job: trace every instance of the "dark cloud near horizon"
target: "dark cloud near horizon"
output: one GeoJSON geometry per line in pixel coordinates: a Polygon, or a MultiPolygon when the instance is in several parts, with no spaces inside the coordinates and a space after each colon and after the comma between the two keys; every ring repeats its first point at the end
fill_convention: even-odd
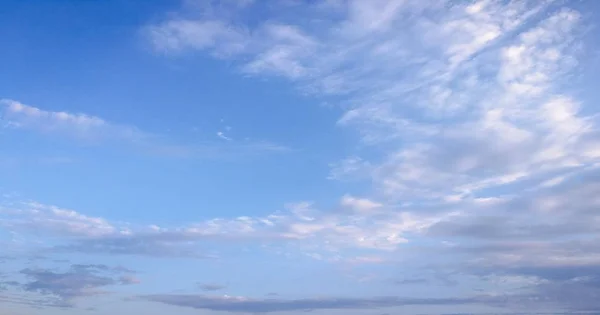
{"type": "Polygon", "coordinates": [[[157,295],[149,295],[139,296],[140,299],[172,305],[206,310],[217,311],[255,313],[267,313],[291,311],[331,310],[352,309],[375,309],[391,307],[414,305],[459,305],[479,303],[485,301],[475,298],[425,298],[421,299],[415,298],[382,297],[370,298],[321,298],[288,300],[272,298],[264,299],[251,299],[232,297],[213,297],[201,295],[191,295],[159,294],[157,295]]]}
{"type": "MultiPolygon", "coordinates": [[[[536,293],[524,293],[508,295],[482,295],[460,298],[412,298],[390,297],[355,298],[332,298],[282,299],[273,298],[255,299],[236,297],[219,297],[200,295],[161,294],[140,296],[136,298],[165,304],[202,310],[219,311],[237,313],[271,313],[293,311],[340,310],[370,310],[408,306],[445,306],[468,305],[480,305],[504,309],[500,314],[539,314],[545,308],[553,308],[557,310],[556,314],[600,314],[599,302],[591,302],[589,293],[584,293],[584,298],[574,297],[581,292],[567,293],[566,299],[570,302],[575,302],[570,307],[562,308],[565,304],[562,297],[557,295],[563,293],[559,291],[553,295],[536,293]]],[[[545,288],[549,293],[554,288],[545,288]]]]}
{"type": "Polygon", "coordinates": [[[38,300],[28,300],[28,303],[39,306],[70,307],[74,307],[74,300],[78,298],[109,293],[103,289],[113,286],[135,284],[140,282],[136,278],[130,275],[134,271],[121,267],[111,267],[99,264],[73,264],[67,271],[61,272],[49,269],[37,268],[27,268],[20,271],[21,276],[22,275],[29,280],[24,282],[11,281],[10,285],[23,291],[23,292],[38,293],[46,298],[38,300]]]}

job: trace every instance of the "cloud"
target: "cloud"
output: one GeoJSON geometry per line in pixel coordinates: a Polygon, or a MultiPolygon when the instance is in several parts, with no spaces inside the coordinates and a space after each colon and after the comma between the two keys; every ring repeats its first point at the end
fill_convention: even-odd
{"type": "Polygon", "coordinates": [[[19,285],[24,291],[38,293],[51,298],[52,303],[46,306],[70,307],[74,306],[74,301],[78,298],[109,293],[101,289],[108,287],[119,285],[126,285],[140,283],[131,276],[122,276],[118,277],[118,268],[113,268],[103,265],[74,265],[67,271],[63,272],[59,272],[47,269],[35,269],[29,268],[23,269],[20,273],[30,280],[19,285]]]}
{"type": "MultiPolygon", "coordinates": [[[[555,301],[563,301],[566,297],[560,294],[575,296],[576,292],[570,294],[565,291],[556,292],[548,286],[545,291],[554,293],[543,296],[536,294],[488,295],[481,295],[462,298],[408,298],[394,297],[338,298],[333,297],[321,298],[292,299],[288,300],[275,298],[261,299],[233,296],[182,295],[174,294],[148,295],[138,296],[140,299],[172,305],[204,310],[234,312],[268,313],[292,311],[339,310],[359,310],[364,309],[369,310],[407,306],[443,306],[447,307],[461,305],[481,305],[515,310],[509,314],[521,314],[516,310],[532,307],[538,307],[540,303],[550,307],[561,304],[555,301]],[[558,300],[550,300],[550,296],[558,300]]],[[[572,302],[585,302],[566,312],[575,314],[584,311],[592,311],[597,310],[595,300],[589,299],[597,293],[583,292],[585,298],[566,299],[572,302]]],[[[527,314],[531,314],[531,308],[527,314]]]]}
{"type": "Polygon", "coordinates": [[[396,280],[392,282],[396,285],[405,285],[424,284],[428,284],[429,282],[427,279],[423,278],[407,278],[409,279],[396,280]]]}
{"type": "Polygon", "coordinates": [[[92,217],[84,215],[72,210],[64,209],[55,206],[42,204],[34,202],[25,202],[19,205],[6,209],[0,208],[0,225],[11,230],[24,230],[34,233],[42,233],[53,234],[58,236],[75,237],[95,237],[111,235],[117,233],[126,233],[126,230],[120,230],[104,219],[96,217],[92,217]]]}
{"type": "Polygon", "coordinates": [[[108,122],[98,117],[80,113],[73,113],[62,111],[48,111],[35,107],[23,104],[17,101],[6,99],[0,99],[0,119],[7,128],[16,129],[30,130],[43,133],[54,133],[64,135],[82,140],[93,141],[110,140],[131,141],[136,142],[143,141],[148,135],[133,127],[126,126],[122,126],[108,122]]]}
{"type": "Polygon", "coordinates": [[[195,244],[190,243],[198,242],[203,238],[197,237],[188,237],[174,233],[175,238],[167,234],[158,234],[154,235],[142,232],[136,234],[99,237],[82,239],[64,244],[54,246],[49,250],[52,252],[58,252],[92,254],[125,255],[126,256],[142,256],[160,258],[172,258],[177,257],[181,258],[202,259],[212,259],[216,256],[201,253],[195,244]]]}
{"type": "MultiPolygon", "coordinates": [[[[232,42],[244,40],[242,34],[219,21],[204,21],[200,22],[191,20],[173,20],[156,27],[152,27],[148,29],[154,45],[157,49],[170,52],[179,51],[190,48],[199,49],[213,48],[219,42],[232,42]]],[[[232,47],[222,48],[224,52],[244,48],[240,42],[240,46],[232,45],[232,47]]]]}
{"type": "MultiPolygon", "coordinates": [[[[111,222],[107,219],[87,216],[72,210],[67,210],[34,202],[14,203],[8,207],[0,208],[0,224],[9,230],[20,232],[30,236],[50,237],[53,241],[52,251],[87,253],[102,253],[114,255],[135,255],[163,257],[213,258],[214,254],[198,252],[199,244],[208,242],[222,244],[232,243],[269,244],[289,244],[311,253],[319,252],[328,253],[346,249],[392,251],[408,241],[406,237],[422,233],[426,228],[449,216],[435,213],[418,215],[409,212],[383,211],[385,207],[372,201],[346,196],[346,206],[352,206],[356,212],[349,216],[347,211],[324,211],[316,209],[312,204],[305,202],[287,205],[286,211],[278,211],[266,216],[243,216],[235,218],[217,218],[175,227],[141,226],[123,222],[111,222]]],[[[345,259],[349,261],[358,257],[372,257],[372,255],[357,255],[356,253],[345,259]]]]}
{"type": "Polygon", "coordinates": [[[318,216],[313,220],[301,214],[276,214],[265,217],[242,217],[235,219],[216,219],[174,228],[165,228],[153,231],[147,230],[132,230],[130,234],[101,236],[83,239],[73,243],[55,247],[55,250],[88,253],[104,253],[120,255],[140,255],[162,257],[210,258],[214,256],[198,253],[197,245],[201,242],[216,242],[220,244],[232,243],[268,244],[273,242],[294,244],[302,248],[307,246],[320,251],[328,251],[336,249],[364,249],[393,250],[406,241],[400,234],[416,232],[433,223],[436,219],[421,219],[407,215],[387,215],[380,219],[371,219],[367,217],[349,217],[342,213],[335,215],[325,215],[321,213],[314,213],[318,216]]]}
{"type": "Polygon", "coordinates": [[[368,199],[361,198],[357,198],[350,195],[344,195],[341,200],[340,203],[343,207],[347,207],[355,211],[360,212],[366,212],[373,211],[378,208],[381,208],[383,205],[379,203],[372,201],[368,199]]]}
{"type": "MultiPolygon", "coordinates": [[[[201,144],[176,144],[174,139],[168,139],[166,136],[143,131],[133,126],[121,125],[107,121],[99,117],[78,113],[48,111],[32,106],[26,105],[14,100],[0,99],[0,126],[12,130],[26,130],[48,135],[52,135],[77,139],[86,143],[100,143],[127,144],[145,152],[164,156],[198,158],[220,158],[236,156],[253,156],[272,153],[282,153],[290,151],[288,147],[262,140],[248,140],[225,144],[211,141],[201,144]]],[[[40,163],[50,164],[69,162],[66,158],[40,158],[40,163]]],[[[216,136],[225,140],[233,140],[220,131],[216,136]]],[[[16,163],[16,161],[7,160],[7,162],[16,163]]]]}
{"type": "Polygon", "coordinates": [[[128,285],[137,284],[141,283],[141,280],[136,277],[127,275],[119,277],[118,282],[123,285],[128,285]]]}
{"type": "Polygon", "coordinates": [[[199,284],[200,289],[201,289],[204,291],[217,291],[222,290],[226,288],[226,286],[212,283],[206,283],[202,284],[199,284]]]}
{"type": "Polygon", "coordinates": [[[568,237],[580,236],[591,237],[596,235],[595,225],[600,218],[594,210],[600,202],[596,196],[600,191],[600,187],[597,183],[600,173],[595,167],[579,173],[578,176],[567,179],[553,186],[542,186],[541,189],[524,191],[520,194],[496,203],[486,204],[475,204],[471,210],[465,209],[460,215],[439,222],[431,226],[427,232],[431,235],[436,236],[459,237],[480,240],[494,240],[543,241],[552,239],[563,240],[568,237]]]}
{"type": "Polygon", "coordinates": [[[362,158],[353,156],[354,157],[348,157],[338,162],[332,163],[329,165],[331,169],[329,174],[328,179],[337,180],[351,179],[355,178],[362,179],[369,176],[368,174],[371,172],[372,168],[371,164],[367,161],[364,161],[362,158]]]}
{"type": "Polygon", "coordinates": [[[529,296],[528,301],[518,303],[532,307],[548,305],[554,308],[578,311],[600,310],[596,297],[599,288],[597,280],[600,273],[600,248],[597,244],[600,236],[596,227],[600,219],[596,210],[599,204],[598,168],[594,167],[573,176],[566,176],[564,180],[552,186],[545,185],[521,193],[500,203],[484,204],[475,203],[472,209],[465,209],[461,215],[446,219],[430,226],[424,234],[429,238],[447,241],[450,245],[435,248],[436,255],[444,255],[452,261],[453,268],[463,275],[472,275],[487,283],[495,279],[517,281],[524,293],[514,294],[513,298],[529,296]]]}
{"type": "Polygon", "coordinates": [[[217,131],[217,137],[218,137],[224,140],[228,141],[232,141],[233,139],[231,138],[226,136],[223,132],[219,131],[218,133],[217,131]]]}
{"type": "Polygon", "coordinates": [[[476,303],[480,302],[474,298],[465,299],[457,298],[435,298],[415,299],[390,297],[372,298],[322,298],[308,299],[286,300],[273,298],[265,299],[254,299],[242,297],[228,296],[214,297],[216,296],[192,295],[168,295],[150,295],[140,296],[141,299],[173,305],[205,310],[235,312],[268,313],[290,311],[303,311],[322,310],[345,309],[373,309],[411,305],[455,305],[476,303]]]}

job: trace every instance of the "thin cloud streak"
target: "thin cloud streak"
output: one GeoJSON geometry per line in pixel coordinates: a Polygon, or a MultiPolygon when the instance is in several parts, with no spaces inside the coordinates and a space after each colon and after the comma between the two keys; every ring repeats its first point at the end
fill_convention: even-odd
{"type": "MultiPolygon", "coordinates": [[[[8,130],[21,131],[32,131],[45,135],[72,138],[87,144],[101,144],[126,145],[148,153],[164,156],[186,158],[220,158],[285,153],[291,151],[288,147],[265,141],[248,140],[225,144],[216,142],[209,142],[202,144],[176,144],[165,136],[142,131],[136,127],[111,123],[99,117],[80,113],[73,113],[62,111],[48,111],[13,100],[7,99],[0,99],[0,127],[8,130]]],[[[233,140],[220,132],[216,136],[227,141],[233,140]]]]}

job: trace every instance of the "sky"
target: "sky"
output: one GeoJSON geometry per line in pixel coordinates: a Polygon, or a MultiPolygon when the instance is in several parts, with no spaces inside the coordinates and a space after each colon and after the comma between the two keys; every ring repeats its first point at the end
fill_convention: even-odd
{"type": "Polygon", "coordinates": [[[410,314],[600,314],[600,128],[598,83],[600,79],[599,1],[537,0],[151,0],[0,0],[0,313],[9,315],[110,314],[318,314],[383,315],[410,314]]]}

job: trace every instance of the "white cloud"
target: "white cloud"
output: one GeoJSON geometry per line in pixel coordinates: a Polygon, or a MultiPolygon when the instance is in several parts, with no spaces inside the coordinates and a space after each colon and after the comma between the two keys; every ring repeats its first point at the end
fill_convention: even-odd
{"type": "Polygon", "coordinates": [[[98,217],[92,217],[84,215],[72,210],[64,209],[54,206],[41,204],[36,202],[26,202],[8,207],[0,208],[0,225],[10,230],[24,230],[33,233],[46,233],[50,235],[72,237],[100,237],[118,234],[123,231],[106,220],[98,217]]]}
{"type": "Polygon", "coordinates": [[[227,136],[221,131],[217,132],[217,137],[218,137],[224,140],[228,141],[232,141],[233,139],[227,136]]]}
{"type": "Polygon", "coordinates": [[[133,127],[122,126],[108,122],[98,117],[79,113],[73,113],[61,111],[48,111],[35,107],[23,104],[17,101],[5,99],[0,99],[0,119],[6,127],[13,129],[31,130],[43,133],[56,133],[79,139],[92,141],[107,140],[140,141],[149,136],[133,127]]]}
{"type": "Polygon", "coordinates": [[[343,207],[347,207],[355,211],[360,212],[370,212],[382,207],[383,205],[380,203],[375,202],[368,199],[362,198],[357,198],[350,195],[344,195],[341,200],[340,203],[343,207]]]}
{"type": "Polygon", "coordinates": [[[329,174],[328,179],[340,180],[358,177],[359,178],[366,176],[371,170],[371,166],[369,162],[365,161],[359,157],[348,157],[338,162],[329,164],[331,169],[329,174]]]}
{"type": "Polygon", "coordinates": [[[220,21],[173,20],[165,23],[159,26],[149,28],[148,31],[151,36],[154,45],[158,50],[166,52],[179,52],[188,49],[203,49],[214,48],[218,45],[218,50],[219,54],[230,54],[235,53],[245,48],[244,35],[241,30],[237,30],[226,24],[220,21]],[[229,45],[222,45],[226,43],[229,45]]]}
{"type": "MultiPolygon", "coordinates": [[[[61,111],[48,111],[12,100],[0,99],[0,127],[23,131],[31,131],[43,134],[72,138],[85,142],[96,143],[104,142],[114,144],[125,143],[138,149],[154,154],[179,157],[202,158],[219,158],[235,156],[252,156],[270,153],[279,153],[291,151],[289,147],[267,141],[247,139],[235,142],[222,131],[217,132],[217,137],[232,143],[226,145],[221,141],[208,141],[202,145],[194,144],[174,144],[176,139],[168,139],[164,136],[143,131],[135,127],[113,123],[98,117],[80,113],[73,113],[61,111]]],[[[229,126],[225,126],[225,130],[230,130],[229,126]]],[[[57,161],[42,161],[48,163],[57,161]]]]}
{"type": "Polygon", "coordinates": [[[303,202],[286,205],[287,210],[260,217],[252,216],[242,216],[235,218],[217,218],[176,227],[168,227],[156,225],[138,226],[126,223],[114,223],[102,218],[87,216],[74,211],[32,202],[9,204],[0,209],[0,225],[11,231],[26,233],[30,235],[47,235],[59,241],[77,240],[82,246],[70,246],[67,241],[62,247],[77,251],[94,252],[106,252],[117,254],[160,255],[167,252],[171,255],[195,256],[196,245],[201,241],[222,241],[251,242],[257,245],[271,243],[296,245],[300,250],[319,251],[329,256],[341,250],[369,250],[392,251],[408,241],[407,238],[424,232],[426,228],[448,217],[448,215],[427,214],[421,215],[407,212],[379,211],[386,208],[382,205],[366,199],[355,198],[347,195],[341,201],[343,206],[352,208],[354,212],[350,216],[347,211],[338,212],[322,211],[315,208],[311,203],[303,202]]]}

